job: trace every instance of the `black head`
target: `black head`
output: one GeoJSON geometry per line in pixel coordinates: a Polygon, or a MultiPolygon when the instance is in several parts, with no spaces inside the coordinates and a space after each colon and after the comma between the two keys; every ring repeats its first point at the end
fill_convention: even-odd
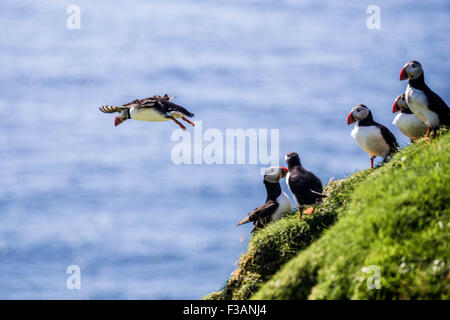
{"type": "Polygon", "coordinates": [[[300,158],[299,157],[298,153],[294,152],[290,152],[285,155],[285,160],[288,166],[288,167],[297,166],[301,166],[300,158]]]}

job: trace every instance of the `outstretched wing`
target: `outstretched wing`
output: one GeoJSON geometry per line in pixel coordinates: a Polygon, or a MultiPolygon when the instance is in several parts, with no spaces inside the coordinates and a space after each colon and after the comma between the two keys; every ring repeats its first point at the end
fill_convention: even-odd
{"type": "Polygon", "coordinates": [[[128,109],[127,107],[119,106],[111,106],[107,105],[99,108],[100,111],[104,113],[111,113],[120,112],[120,111],[128,109]]]}
{"type": "Polygon", "coordinates": [[[108,105],[100,107],[99,110],[104,113],[113,113],[132,108],[143,108],[155,106],[157,104],[170,103],[170,102],[173,98],[168,96],[167,94],[163,96],[157,95],[156,95],[152,97],[141,99],[137,99],[128,103],[124,104],[120,106],[114,106],[108,105]]]}
{"type": "Polygon", "coordinates": [[[248,216],[237,223],[236,226],[237,226],[262,219],[271,215],[276,211],[279,206],[279,205],[276,201],[270,200],[266,202],[266,203],[252,211],[252,212],[248,214],[248,216]]]}
{"type": "Polygon", "coordinates": [[[138,99],[131,102],[123,105],[129,108],[135,107],[136,108],[143,108],[155,106],[157,104],[161,104],[164,102],[168,102],[175,98],[169,97],[167,94],[163,96],[157,95],[156,95],[152,97],[142,99],[138,99]]]}
{"type": "Polygon", "coordinates": [[[171,102],[167,100],[161,100],[157,102],[161,104],[159,105],[162,105],[162,109],[167,113],[179,113],[183,115],[184,116],[190,117],[194,117],[194,114],[188,111],[188,110],[181,106],[171,102]]]}

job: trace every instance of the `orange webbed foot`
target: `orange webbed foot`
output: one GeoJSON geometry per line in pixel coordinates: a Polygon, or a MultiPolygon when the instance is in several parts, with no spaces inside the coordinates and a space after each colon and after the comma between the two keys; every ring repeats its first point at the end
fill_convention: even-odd
{"type": "Polygon", "coordinates": [[[315,208],[313,207],[309,207],[311,208],[306,208],[308,209],[304,210],[304,213],[309,215],[313,213],[315,210],[315,208]]]}
{"type": "Polygon", "coordinates": [[[195,124],[188,119],[184,117],[181,118],[181,119],[187,122],[193,126],[195,126],[195,124]]]}
{"type": "Polygon", "coordinates": [[[427,132],[424,138],[424,140],[430,142],[431,140],[429,136],[431,132],[431,128],[429,127],[428,126],[427,132]]]}
{"type": "Polygon", "coordinates": [[[181,128],[181,129],[185,131],[187,130],[185,126],[180,122],[174,118],[171,119],[181,128]]]}

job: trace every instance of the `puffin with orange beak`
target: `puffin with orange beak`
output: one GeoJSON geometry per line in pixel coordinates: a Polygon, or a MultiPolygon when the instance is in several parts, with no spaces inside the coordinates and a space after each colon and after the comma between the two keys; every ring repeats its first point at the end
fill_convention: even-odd
{"type": "Polygon", "coordinates": [[[426,138],[428,138],[431,131],[433,131],[433,138],[436,134],[436,131],[442,126],[450,126],[450,109],[444,101],[425,84],[423,66],[417,61],[410,61],[405,64],[400,73],[400,80],[408,80],[408,85],[405,92],[406,101],[411,111],[421,120],[425,123],[428,128],[426,134],[426,138]]]}
{"type": "Polygon", "coordinates": [[[291,203],[287,195],[282,190],[280,184],[280,180],[286,176],[288,169],[284,167],[271,167],[265,170],[264,183],[267,193],[267,197],[265,203],[249,213],[247,217],[238,222],[236,225],[237,226],[251,222],[253,222],[254,227],[252,233],[256,230],[262,228],[267,224],[281,218],[285,212],[290,212],[292,208],[291,203]]]}
{"type": "Polygon", "coordinates": [[[173,98],[166,95],[162,96],[158,95],[148,98],[135,100],[129,103],[124,104],[120,106],[103,106],[99,108],[102,113],[118,113],[114,120],[114,125],[117,126],[129,119],[145,121],[166,121],[173,120],[181,129],[186,130],[186,127],[176,119],[180,118],[195,127],[195,124],[185,117],[192,117],[195,115],[183,107],[171,102],[173,98]]]}
{"type": "Polygon", "coordinates": [[[347,125],[357,123],[351,133],[351,135],[365,152],[369,153],[370,161],[370,168],[374,169],[374,161],[375,157],[379,156],[383,157],[383,162],[386,162],[388,156],[397,151],[399,147],[394,135],[384,126],[374,121],[372,114],[368,107],[362,104],[359,104],[353,108],[347,117],[347,125]]]}
{"type": "Polygon", "coordinates": [[[400,94],[395,100],[392,109],[392,113],[398,113],[395,117],[392,123],[398,127],[401,132],[407,136],[413,141],[425,135],[427,131],[427,127],[424,122],[419,119],[409,108],[408,104],[406,102],[405,94],[400,94]]]}

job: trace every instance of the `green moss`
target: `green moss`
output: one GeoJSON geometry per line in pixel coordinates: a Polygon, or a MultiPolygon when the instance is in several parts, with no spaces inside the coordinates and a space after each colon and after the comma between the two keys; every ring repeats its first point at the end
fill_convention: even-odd
{"type": "Polygon", "coordinates": [[[237,268],[232,274],[226,285],[221,291],[205,297],[202,299],[249,299],[267,279],[279,270],[281,266],[314,241],[342,215],[344,214],[350,202],[350,198],[356,186],[374,172],[366,169],[344,180],[331,181],[326,189],[328,196],[312,215],[304,215],[303,219],[299,220],[297,215],[289,215],[275,222],[256,232],[250,241],[247,252],[240,257],[237,268]]]}
{"type": "MultiPolygon", "coordinates": [[[[446,134],[430,142],[422,140],[401,150],[390,162],[375,170],[362,181],[347,200],[351,202],[348,208],[340,208],[339,221],[320,237],[283,266],[270,280],[265,282],[252,298],[257,299],[450,299],[450,289],[449,211],[450,189],[449,184],[450,172],[449,157],[450,135],[446,134]],[[380,272],[380,288],[369,289],[373,272],[369,266],[375,266],[380,272]]],[[[351,176],[342,183],[348,183],[355,176],[351,176]]]]}
{"type": "Polygon", "coordinates": [[[204,300],[224,300],[224,298],[223,291],[216,291],[209,294],[202,298],[204,300]]]}

